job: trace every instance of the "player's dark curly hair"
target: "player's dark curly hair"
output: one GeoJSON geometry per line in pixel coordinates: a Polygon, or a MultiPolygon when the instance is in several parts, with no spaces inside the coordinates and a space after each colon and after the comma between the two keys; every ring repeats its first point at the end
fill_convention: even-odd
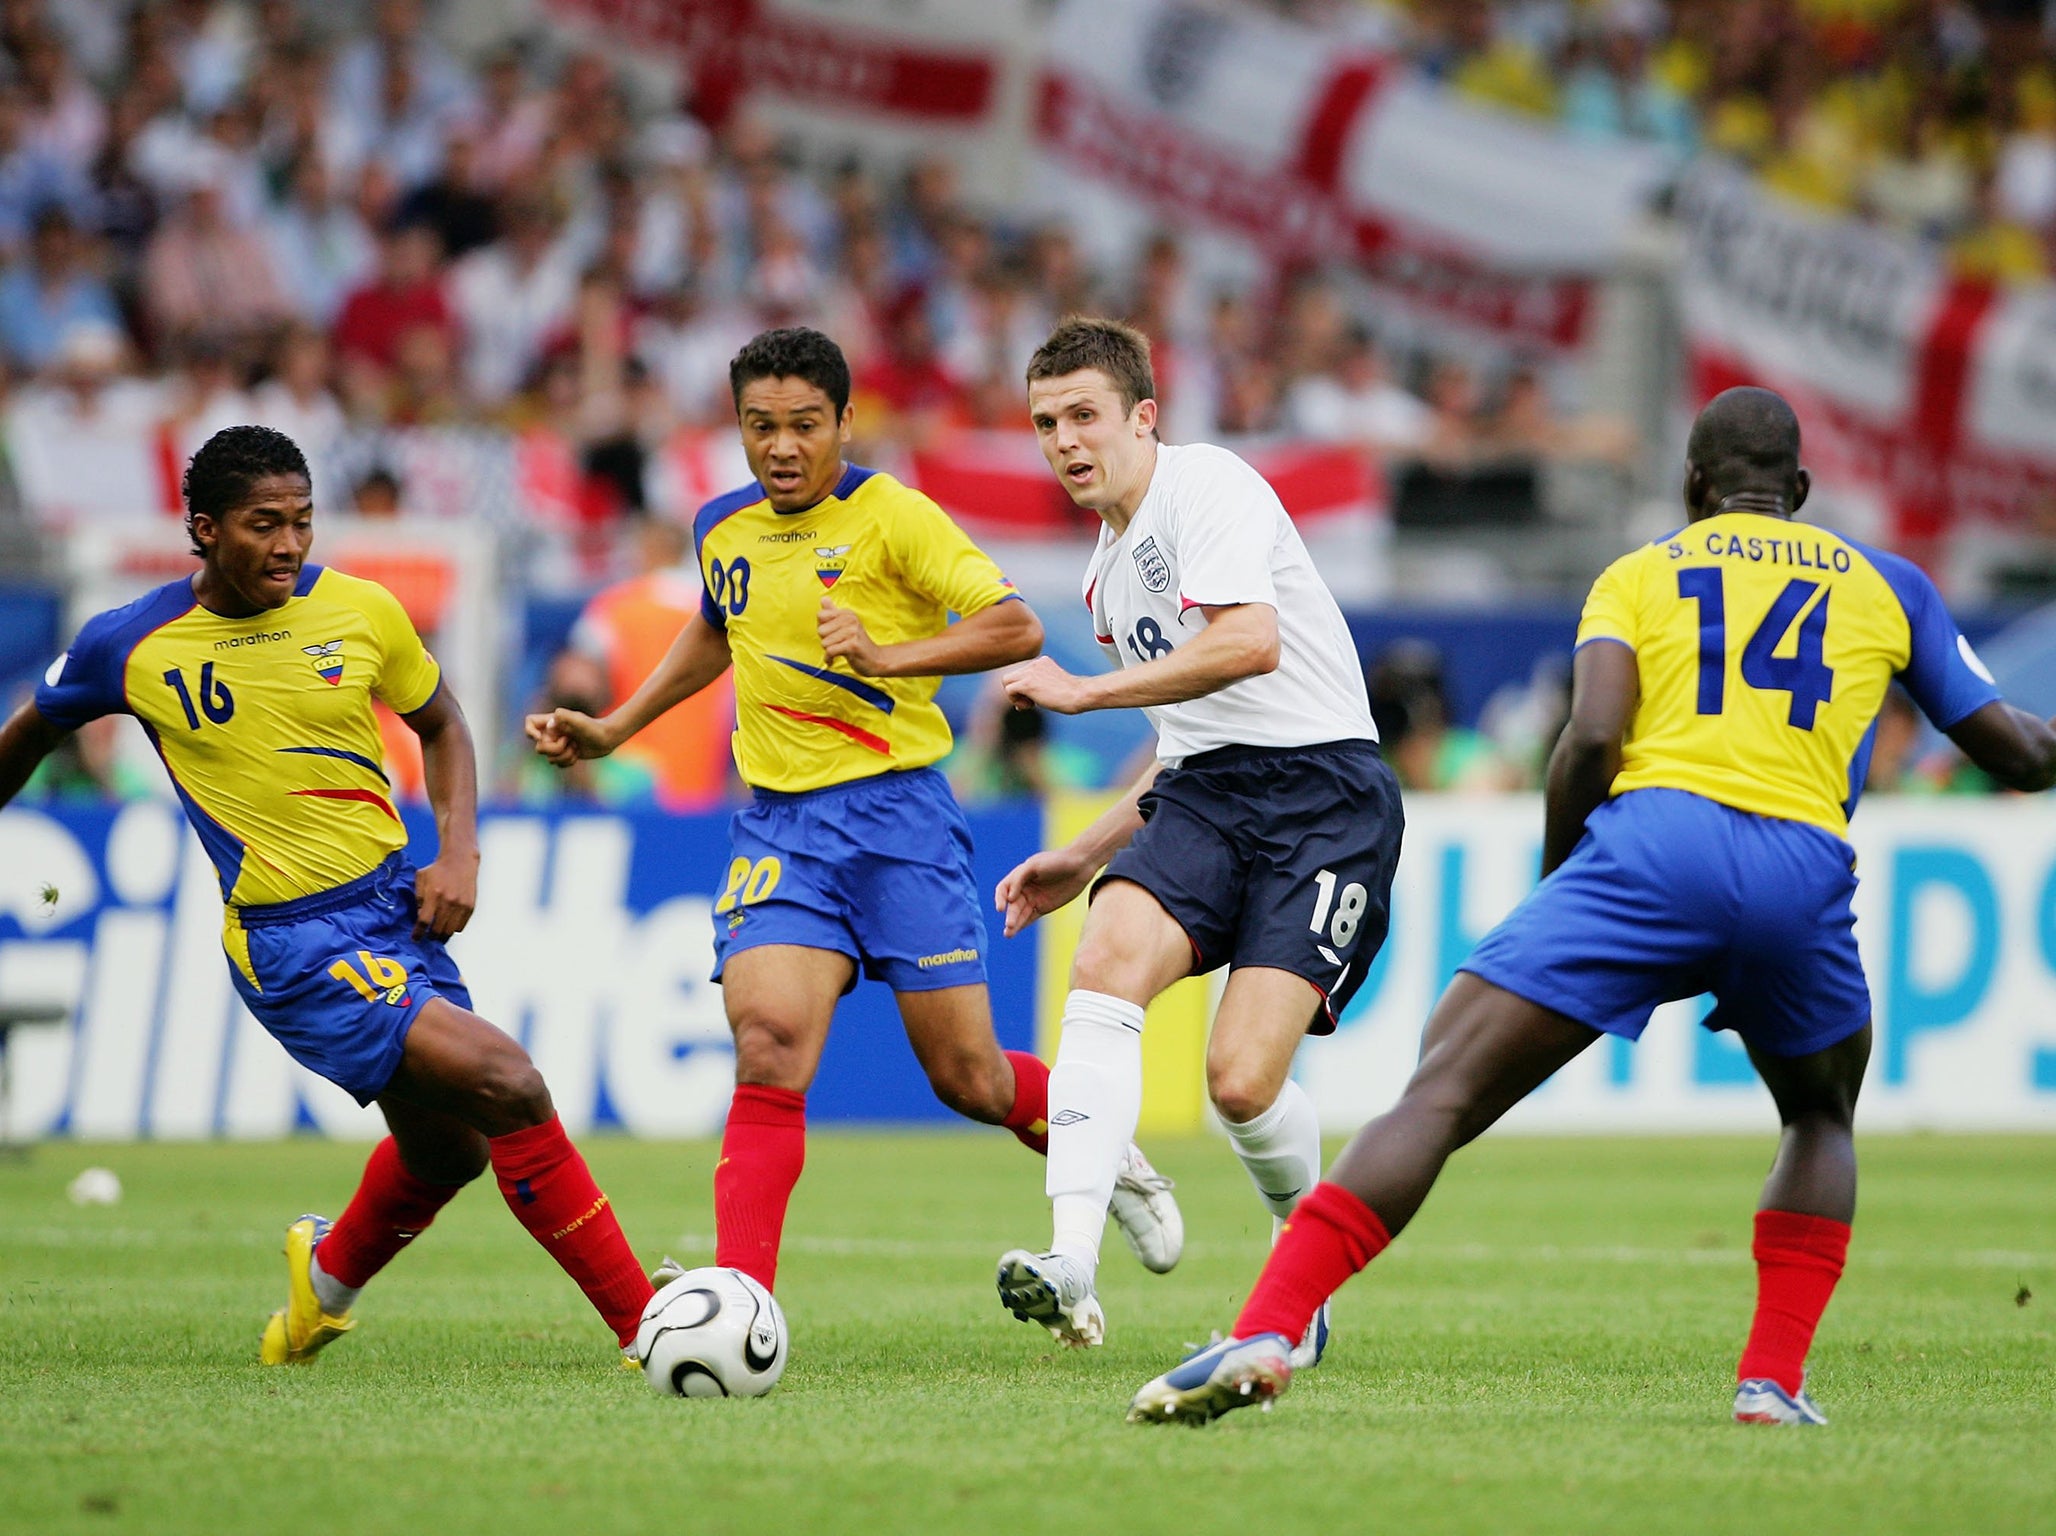
{"type": "Polygon", "coordinates": [[[205,554],[193,532],[195,518],[203,514],[217,520],[245,502],[255,481],[269,476],[290,474],[309,478],[308,465],[299,447],[286,434],[265,426],[241,425],[219,430],[195,453],[184,473],[182,487],[186,508],[186,526],[194,555],[205,554]]]}
{"type": "Polygon", "coordinates": [[[820,388],[829,399],[838,418],[846,408],[851,390],[851,376],[846,357],[836,342],[822,332],[808,327],[783,327],[762,332],[750,340],[730,362],[731,392],[739,411],[742,391],[750,383],[763,378],[796,378],[820,388]]]}
{"type": "Polygon", "coordinates": [[[1149,340],[1142,332],[1115,320],[1074,315],[1061,320],[1029,362],[1026,373],[1027,383],[1059,378],[1087,368],[1100,370],[1120,393],[1125,410],[1132,413],[1140,400],[1156,398],[1149,340]]]}

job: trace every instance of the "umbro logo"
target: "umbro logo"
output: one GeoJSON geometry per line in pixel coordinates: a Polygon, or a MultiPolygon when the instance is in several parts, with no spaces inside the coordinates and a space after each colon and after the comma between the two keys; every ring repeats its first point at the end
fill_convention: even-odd
{"type": "Polygon", "coordinates": [[[1091,1117],[1085,1113],[1074,1109],[1066,1109],[1049,1118],[1050,1127],[1064,1127],[1084,1122],[1091,1117]]]}

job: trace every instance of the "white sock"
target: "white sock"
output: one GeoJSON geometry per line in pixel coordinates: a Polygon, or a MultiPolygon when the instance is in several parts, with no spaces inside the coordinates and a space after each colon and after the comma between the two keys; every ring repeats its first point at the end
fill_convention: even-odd
{"type": "Polygon", "coordinates": [[[313,1289],[324,1314],[339,1318],[348,1311],[361,1292],[361,1287],[346,1286],[326,1273],[321,1267],[317,1252],[310,1261],[310,1277],[313,1289]]]}
{"type": "Polygon", "coordinates": [[[1297,1082],[1288,1079],[1273,1105],[1253,1120],[1240,1124],[1223,1120],[1224,1128],[1273,1219],[1283,1219],[1319,1178],[1321,1163],[1320,1133],[1316,1112],[1309,1096],[1297,1082]]]}
{"type": "Polygon", "coordinates": [[[1133,1137],[1139,1116],[1142,1088],[1141,1034],[1145,1010],[1116,996],[1075,989],[1066,998],[1059,1047],[1050,1074],[1046,1190],[1054,1206],[1052,1251],[1096,1269],[1108,1209],[1121,1161],[1133,1137]]]}

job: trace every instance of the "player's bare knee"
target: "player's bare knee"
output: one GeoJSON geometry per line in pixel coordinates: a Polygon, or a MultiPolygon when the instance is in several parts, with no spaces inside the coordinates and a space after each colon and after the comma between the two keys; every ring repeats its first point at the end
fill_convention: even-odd
{"type": "Polygon", "coordinates": [[[1235,1064],[1208,1062],[1207,1073],[1209,1098],[1223,1120],[1236,1124],[1244,1124],[1257,1118],[1269,1110],[1276,1101],[1280,1088],[1267,1074],[1253,1071],[1235,1064]]]}
{"type": "Polygon", "coordinates": [[[1146,959],[1105,928],[1089,929],[1074,956],[1071,975],[1072,989],[1096,992],[1131,1000],[1146,999],[1149,995],[1149,969],[1146,959]]]}
{"type": "Polygon", "coordinates": [[[544,1076],[520,1046],[508,1039],[504,1048],[493,1051],[482,1063],[474,1089],[488,1135],[504,1134],[547,1122],[555,1112],[544,1076]]]}
{"type": "Polygon", "coordinates": [[[806,1073],[803,1066],[805,1033],[796,1021],[770,1008],[747,1007],[733,1011],[729,1020],[735,1043],[738,1082],[762,1086],[804,1088],[806,1073]]]}
{"type": "Polygon", "coordinates": [[[981,1123],[996,1124],[1003,1120],[1012,1105],[1012,1084],[1009,1076],[981,1053],[965,1052],[930,1063],[926,1069],[930,1084],[939,1101],[954,1112],[981,1123]]]}

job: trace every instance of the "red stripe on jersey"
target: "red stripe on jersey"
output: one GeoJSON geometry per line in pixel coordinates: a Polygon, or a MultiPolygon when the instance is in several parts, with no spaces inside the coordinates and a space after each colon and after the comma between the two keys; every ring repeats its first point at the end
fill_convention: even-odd
{"type": "Polygon", "coordinates": [[[851,724],[828,717],[824,717],[777,705],[765,705],[772,711],[799,721],[827,727],[840,733],[859,744],[882,755],[890,755],[891,747],[885,739],[851,724]]]}
{"type": "Polygon", "coordinates": [[[346,788],[322,788],[290,791],[293,795],[306,797],[363,802],[376,806],[397,823],[401,820],[391,804],[382,795],[366,789],[346,788]]]}

